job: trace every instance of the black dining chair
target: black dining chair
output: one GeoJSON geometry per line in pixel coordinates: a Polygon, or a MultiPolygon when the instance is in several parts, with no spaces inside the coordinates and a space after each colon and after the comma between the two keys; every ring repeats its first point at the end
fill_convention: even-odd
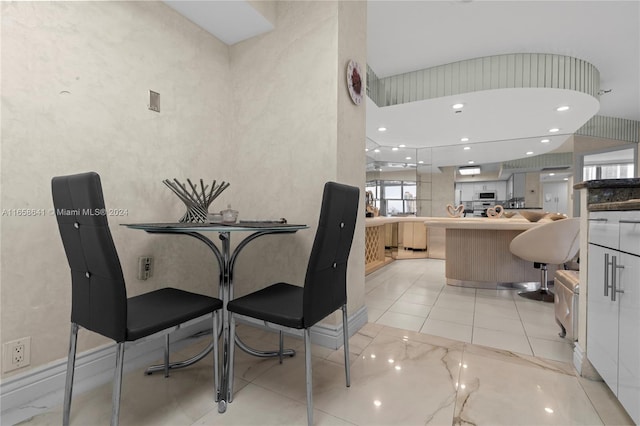
{"type": "MultiPolygon", "coordinates": [[[[117,344],[115,373],[113,387],[111,425],[118,425],[125,344],[177,326],[187,321],[209,314],[213,316],[213,330],[217,330],[217,312],[223,305],[219,299],[174,288],[163,288],[134,297],[128,298],[120,262],[109,228],[99,174],[92,172],[52,178],[52,193],[57,222],[71,272],[72,289],[71,328],[64,401],[63,424],[69,425],[78,329],[82,327],[114,340],[117,344]]],[[[218,356],[217,339],[214,338],[214,395],[218,394],[218,356]]],[[[169,374],[169,333],[165,337],[165,377],[169,374]]]]}
{"type": "MultiPolygon", "coordinates": [[[[282,282],[277,283],[229,302],[227,308],[231,315],[231,328],[232,342],[235,337],[235,328],[236,314],[254,318],[289,329],[304,330],[307,406],[307,416],[309,425],[313,424],[312,378],[310,328],[324,318],[338,309],[342,309],[346,386],[350,387],[347,304],[347,264],[355,230],[359,200],[359,188],[333,182],[326,182],[324,190],[318,226],[308,263],[303,287],[282,282]]],[[[234,348],[231,344],[230,357],[233,364],[234,348]]],[[[231,369],[230,383],[233,383],[233,369],[231,369]]],[[[280,352],[282,355],[282,343],[280,343],[280,352]]]]}

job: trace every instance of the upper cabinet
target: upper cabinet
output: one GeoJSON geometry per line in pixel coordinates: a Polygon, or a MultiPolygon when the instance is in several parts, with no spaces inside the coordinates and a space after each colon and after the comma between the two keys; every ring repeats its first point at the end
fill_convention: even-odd
{"type": "Polygon", "coordinates": [[[503,201],[508,200],[507,187],[507,181],[485,181],[483,182],[464,182],[456,183],[455,187],[456,191],[459,191],[461,202],[469,202],[474,200],[479,192],[496,191],[496,201],[502,202],[503,201]]]}

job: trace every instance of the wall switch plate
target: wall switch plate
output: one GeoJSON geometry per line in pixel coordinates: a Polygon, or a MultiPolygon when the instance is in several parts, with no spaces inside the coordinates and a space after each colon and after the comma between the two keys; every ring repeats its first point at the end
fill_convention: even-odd
{"type": "Polygon", "coordinates": [[[160,112],[160,94],[156,92],[150,90],[149,110],[160,112]]]}
{"type": "Polygon", "coordinates": [[[138,258],[138,274],[137,278],[140,280],[146,280],[153,275],[153,257],[149,256],[142,256],[138,258]]]}
{"type": "Polygon", "coordinates": [[[25,337],[23,338],[4,343],[2,348],[3,350],[3,372],[8,372],[30,365],[30,349],[31,337],[25,337]]]}

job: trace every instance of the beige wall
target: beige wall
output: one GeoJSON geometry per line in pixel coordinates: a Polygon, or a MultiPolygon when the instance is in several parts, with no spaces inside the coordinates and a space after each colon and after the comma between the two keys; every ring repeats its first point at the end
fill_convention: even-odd
{"type": "MultiPolygon", "coordinates": [[[[365,7],[359,2],[345,6],[332,2],[282,2],[264,5],[277,22],[274,32],[228,47],[160,2],[19,2],[2,4],[2,93],[1,200],[3,209],[23,208],[50,209],[50,177],[93,169],[101,174],[107,207],[128,209],[128,216],[109,218],[122,263],[130,296],[170,284],[208,294],[217,294],[217,271],[210,253],[197,241],[184,237],[153,236],[121,227],[119,223],[176,220],[185,212],[179,201],[160,181],[165,178],[204,178],[230,181],[232,186],[215,202],[212,210],[223,209],[230,202],[243,218],[268,219],[285,216],[291,222],[308,223],[312,229],[289,236],[268,236],[249,245],[237,262],[238,295],[276,278],[301,282],[316,224],[323,181],[340,180],[364,187],[364,108],[339,104],[347,95],[344,85],[344,56],[354,57],[364,64],[365,7]],[[136,262],[139,255],[153,255],[157,261],[154,278],[143,282],[135,279],[136,262]],[[343,15],[357,22],[353,31],[361,31],[353,45],[341,45],[341,38],[354,36],[341,28],[343,15]],[[161,93],[161,113],[147,110],[149,89],[161,93]]],[[[1,342],[31,335],[31,366],[16,373],[65,357],[67,353],[70,303],[69,272],[53,215],[34,217],[1,217],[1,342]]],[[[364,303],[363,231],[359,229],[350,263],[350,306],[352,312],[364,303]]],[[[109,342],[81,330],[78,350],[82,351],[109,342]]]]}
{"type": "Polygon", "coordinates": [[[419,189],[418,191],[419,215],[427,217],[440,217],[447,216],[446,211],[446,205],[454,203],[455,187],[455,167],[443,167],[439,173],[418,173],[418,181],[419,189]]]}
{"type": "MultiPolygon", "coordinates": [[[[308,223],[312,228],[292,236],[272,236],[253,242],[245,251],[250,255],[239,259],[237,279],[238,296],[276,280],[303,281],[306,264],[303,260],[309,254],[317,223],[323,185],[328,180],[335,180],[364,188],[365,105],[355,106],[348,97],[345,74],[347,58],[354,58],[361,64],[366,64],[366,5],[362,2],[319,2],[278,2],[276,29],[270,33],[237,44],[230,49],[231,61],[232,88],[235,98],[231,141],[233,157],[238,159],[232,179],[242,182],[242,196],[235,205],[242,217],[263,218],[277,218],[283,215],[292,223],[308,223]],[[285,240],[286,253],[278,253],[275,249],[285,240]]],[[[352,314],[364,304],[364,223],[361,217],[362,224],[355,237],[349,267],[349,309],[352,314]]]]}
{"type": "Polygon", "coordinates": [[[540,179],[540,172],[530,172],[525,174],[525,208],[542,208],[542,195],[540,179]]]}

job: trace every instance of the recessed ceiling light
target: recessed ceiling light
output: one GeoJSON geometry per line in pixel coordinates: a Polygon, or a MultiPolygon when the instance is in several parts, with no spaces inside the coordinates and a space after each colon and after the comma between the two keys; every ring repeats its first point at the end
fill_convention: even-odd
{"type": "Polygon", "coordinates": [[[473,175],[480,174],[480,167],[476,166],[472,166],[474,167],[460,167],[458,171],[462,175],[473,175]]]}
{"type": "Polygon", "coordinates": [[[404,144],[397,145],[401,148],[405,148],[407,146],[405,144],[404,144]]]}
{"type": "Polygon", "coordinates": [[[464,105],[463,103],[457,103],[451,106],[453,107],[451,108],[456,109],[461,109],[465,106],[464,105]]]}
{"type": "Polygon", "coordinates": [[[548,130],[550,131],[548,132],[552,133],[559,132],[560,129],[558,128],[552,128],[548,130]]]}
{"type": "Polygon", "coordinates": [[[396,151],[400,148],[397,147],[394,147],[393,146],[392,151],[396,151]]]}
{"type": "Polygon", "coordinates": [[[527,154],[525,155],[531,155],[535,152],[531,151],[529,151],[525,153],[527,154]]]}
{"type": "Polygon", "coordinates": [[[550,139],[543,139],[542,138],[541,143],[549,143],[550,141],[550,139]]]}
{"type": "Polygon", "coordinates": [[[413,158],[409,156],[404,159],[408,160],[411,160],[413,158]]]}
{"type": "Polygon", "coordinates": [[[469,160],[468,163],[469,164],[473,164],[476,163],[472,160],[469,160]]]}
{"type": "Polygon", "coordinates": [[[555,173],[549,173],[549,176],[555,176],[555,173]]]}
{"type": "Polygon", "coordinates": [[[365,148],[365,152],[368,152],[370,150],[367,148],[365,148]]]}
{"type": "Polygon", "coordinates": [[[465,142],[469,141],[469,138],[468,137],[464,137],[460,139],[461,142],[465,142]]]}
{"type": "Polygon", "coordinates": [[[381,151],[379,149],[375,149],[374,151],[375,153],[379,153],[381,151]]]}
{"type": "Polygon", "coordinates": [[[462,149],[466,150],[470,150],[472,148],[470,146],[466,146],[462,149]]]}
{"type": "Polygon", "coordinates": [[[566,177],[562,180],[567,181],[570,179],[567,177],[566,177]]]}
{"type": "Polygon", "coordinates": [[[377,130],[380,132],[384,132],[388,129],[385,127],[379,127],[377,130]]]}
{"type": "Polygon", "coordinates": [[[418,160],[418,164],[424,164],[424,161],[420,160],[419,162],[418,160]]]}
{"type": "Polygon", "coordinates": [[[561,112],[569,110],[571,108],[568,106],[564,105],[562,106],[561,106],[557,108],[556,107],[556,111],[561,112]]]}

